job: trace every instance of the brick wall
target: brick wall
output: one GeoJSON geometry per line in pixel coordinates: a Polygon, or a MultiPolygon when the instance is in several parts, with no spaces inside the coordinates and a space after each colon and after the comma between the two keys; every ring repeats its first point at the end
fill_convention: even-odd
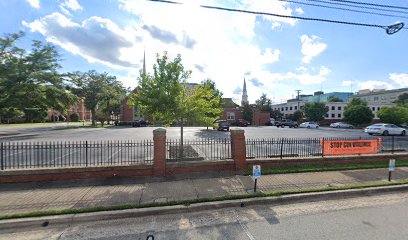
{"type": "Polygon", "coordinates": [[[253,113],[252,125],[255,126],[265,126],[270,120],[270,113],[268,112],[262,112],[258,110],[254,110],[253,113]]]}
{"type": "Polygon", "coordinates": [[[134,113],[133,108],[128,105],[128,101],[129,99],[130,98],[126,97],[122,100],[121,104],[121,108],[120,121],[123,122],[133,122],[134,113]]]}

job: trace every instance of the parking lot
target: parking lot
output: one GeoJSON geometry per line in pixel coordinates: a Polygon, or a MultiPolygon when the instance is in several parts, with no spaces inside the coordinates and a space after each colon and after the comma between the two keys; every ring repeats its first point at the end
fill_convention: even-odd
{"type": "MultiPolygon", "coordinates": [[[[81,166],[115,165],[147,163],[151,164],[153,157],[153,130],[158,127],[144,127],[140,128],[126,127],[111,127],[109,128],[82,128],[58,130],[46,129],[20,129],[12,135],[10,131],[0,139],[2,143],[1,152],[2,159],[1,164],[1,169],[12,169],[46,167],[81,166]]],[[[370,136],[361,129],[344,129],[322,128],[316,129],[294,128],[278,128],[270,126],[244,128],[246,139],[247,157],[308,157],[321,155],[321,138],[329,139],[377,139],[379,136],[370,136]]],[[[206,160],[229,159],[231,155],[230,132],[213,130],[202,127],[188,127],[184,128],[185,146],[190,149],[185,151],[183,157],[176,156],[179,147],[180,131],[179,127],[166,128],[168,141],[167,145],[168,159],[178,160],[183,159],[206,160]]],[[[394,137],[383,137],[381,151],[408,151],[408,136],[398,136],[394,137]]]]}
{"type": "MultiPolygon", "coordinates": [[[[124,127],[112,127],[110,128],[83,128],[60,130],[52,130],[42,129],[41,131],[34,129],[31,131],[24,129],[14,130],[14,134],[24,133],[22,134],[0,138],[0,142],[17,141],[63,141],[88,140],[92,141],[99,140],[153,140],[153,130],[158,127],[144,127],[140,128],[124,127]]],[[[318,129],[287,128],[278,128],[271,126],[263,126],[261,127],[250,127],[240,128],[245,130],[245,135],[247,139],[265,138],[334,138],[366,138],[370,136],[361,129],[336,129],[323,127],[318,129]]],[[[202,139],[229,138],[230,133],[217,131],[212,129],[208,130],[204,127],[184,127],[184,135],[185,139],[202,139]]],[[[167,139],[176,139],[180,137],[180,127],[167,127],[167,139]]],[[[235,127],[230,128],[234,129],[235,127]]]]}

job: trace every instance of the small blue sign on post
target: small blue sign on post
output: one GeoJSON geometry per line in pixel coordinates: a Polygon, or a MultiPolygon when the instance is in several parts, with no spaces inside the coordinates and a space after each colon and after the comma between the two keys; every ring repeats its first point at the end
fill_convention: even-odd
{"type": "Polygon", "coordinates": [[[389,162],[389,171],[395,171],[395,159],[391,159],[389,162]]]}
{"type": "Polygon", "coordinates": [[[259,165],[253,165],[253,175],[252,175],[254,179],[257,179],[261,177],[261,166],[259,165]]]}

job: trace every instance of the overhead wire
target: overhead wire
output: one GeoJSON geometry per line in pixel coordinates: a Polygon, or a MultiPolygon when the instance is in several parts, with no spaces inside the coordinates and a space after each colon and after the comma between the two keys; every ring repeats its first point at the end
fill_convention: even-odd
{"type": "MultiPolygon", "coordinates": [[[[346,11],[362,13],[375,15],[391,17],[395,17],[408,19],[408,16],[404,16],[396,15],[381,13],[371,12],[359,10],[352,9],[339,7],[330,6],[318,4],[302,2],[297,1],[293,0],[276,0],[279,1],[283,2],[294,3],[304,5],[319,7],[333,9],[346,11]]],[[[322,1],[315,1],[318,2],[324,2],[322,1]]]]}
{"type": "Polygon", "coordinates": [[[327,1],[338,2],[342,2],[354,4],[359,5],[373,6],[378,7],[386,8],[403,9],[408,10],[408,7],[392,5],[386,5],[373,3],[363,2],[354,1],[346,0],[329,0],[327,1]]]}
{"type": "MultiPolygon", "coordinates": [[[[275,17],[295,19],[310,21],[314,21],[330,23],[338,24],[351,25],[365,27],[381,28],[385,30],[386,30],[387,34],[391,34],[395,33],[399,30],[389,33],[389,29],[395,25],[390,26],[375,24],[356,22],[345,21],[320,18],[316,18],[297,16],[291,16],[279,14],[265,12],[245,10],[241,9],[236,9],[232,8],[222,7],[207,5],[200,5],[202,8],[218,10],[232,12],[237,12],[250,14],[261,15],[271,16],[275,17]]],[[[173,4],[180,5],[183,3],[169,0],[146,0],[148,1],[155,2],[173,4]]],[[[403,28],[403,23],[401,23],[403,28]]]]}
{"type": "Polygon", "coordinates": [[[334,2],[330,0],[303,0],[301,1],[314,2],[323,3],[325,4],[337,6],[343,6],[355,8],[360,9],[374,10],[377,11],[395,13],[408,14],[408,10],[398,10],[383,8],[366,6],[362,5],[355,5],[347,3],[335,2],[334,2]]]}

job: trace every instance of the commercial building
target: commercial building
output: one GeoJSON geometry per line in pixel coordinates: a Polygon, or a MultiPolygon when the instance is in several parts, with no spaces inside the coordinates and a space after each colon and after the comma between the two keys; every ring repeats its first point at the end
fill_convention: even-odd
{"type": "Polygon", "coordinates": [[[372,110],[375,119],[378,119],[377,113],[383,107],[395,106],[395,102],[400,94],[408,93],[408,88],[403,88],[399,89],[387,90],[382,89],[366,90],[360,90],[355,94],[348,92],[340,92],[324,93],[320,91],[316,92],[312,95],[300,95],[298,99],[290,99],[285,103],[271,105],[273,110],[278,110],[286,117],[298,110],[302,110],[304,105],[307,103],[316,102],[324,102],[329,109],[325,119],[333,121],[336,120],[341,120],[344,116],[344,111],[349,101],[353,98],[359,98],[367,102],[368,107],[372,110]],[[331,96],[341,99],[344,102],[327,102],[331,96]]]}

